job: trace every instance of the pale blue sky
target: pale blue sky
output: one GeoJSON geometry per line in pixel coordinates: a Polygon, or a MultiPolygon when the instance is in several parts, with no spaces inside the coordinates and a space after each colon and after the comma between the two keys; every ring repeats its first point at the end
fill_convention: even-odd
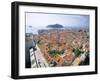
{"type": "Polygon", "coordinates": [[[67,15],[61,14],[51,14],[37,13],[26,13],[26,32],[35,32],[39,29],[46,29],[46,26],[52,24],[60,24],[66,27],[77,27],[75,28],[80,27],[84,28],[89,27],[89,16],[87,15],[72,15],[68,14],[70,15],[66,14],[67,15]],[[33,27],[28,27],[31,26],[33,27]]]}

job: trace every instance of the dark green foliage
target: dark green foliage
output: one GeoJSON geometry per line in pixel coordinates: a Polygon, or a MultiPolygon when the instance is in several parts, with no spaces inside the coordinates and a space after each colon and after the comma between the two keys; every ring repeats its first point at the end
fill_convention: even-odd
{"type": "Polygon", "coordinates": [[[59,51],[57,50],[51,50],[53,51],[49,51],[49,53],[51,56],[62,55],[64,52],[64,50],[59,51]]]}
{"type": "Polygon", "coordinates": [[[83,53],[85,52],[81,51],[81,49],[77,48],[74,50],[75,55],[78,56],[82,54],[83,53]]]}
{"type": "Polygon", "coordinates": [[[37,43],[40,44],[41,40],[38,40],[37,43]]]}

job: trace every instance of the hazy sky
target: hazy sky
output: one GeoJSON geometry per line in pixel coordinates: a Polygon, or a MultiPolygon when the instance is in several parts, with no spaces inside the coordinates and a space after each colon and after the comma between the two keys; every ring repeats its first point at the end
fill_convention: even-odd
{"type": "Polygon", "coordinates": [[[82,28],[86,27],[84,28],[89,27],[89,16],[87,15],[72,15],[68,14],[70,15],[66,14],[67,15],[61,14],[51,14],[37,13],[26,13],[26,32],[30,32],[31,28],[33,30],[34,29],[33,33],[36,29],[36,31],[39,29],[45,29],[47,25],[54,24],[60,24],[67,27],[84,27],[82,28]],[[28,27],[31,26],[33,27],[28,27]]]}

